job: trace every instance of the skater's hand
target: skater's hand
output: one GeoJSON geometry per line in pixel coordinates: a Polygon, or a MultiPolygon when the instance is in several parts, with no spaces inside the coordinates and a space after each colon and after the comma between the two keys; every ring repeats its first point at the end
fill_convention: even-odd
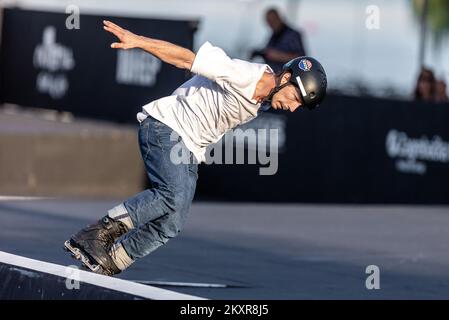
{"type": "Polygon", "coordinates": [[[139,47],[141,42],[141,37],[109,21],[103,21],[104,25],[104,30],[110,32],[116,36],[121,42],[115,42],[111,44],[111,48],[120,49],[129,49],[139,47]]]}
{"type": "Polygon", "coordinates": [[[103,21],[105,30],[115,35],[120,41],[111,44],[111,47],[117,49],[123,49],[140,48],[166,63],[167,63],[182,69],[191,70],[195,58],[195,54],[190,50],[166,41],[146,37],[137,35],[129,31],[124,29],[113,23],[107,20],[103,21]]]}

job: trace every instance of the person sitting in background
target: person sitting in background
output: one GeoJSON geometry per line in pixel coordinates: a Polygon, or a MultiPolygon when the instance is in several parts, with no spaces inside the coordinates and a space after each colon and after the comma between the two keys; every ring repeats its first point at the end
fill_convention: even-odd
{"type": "Polygon", "coordinates": [[[449,102],[449,98],[447,94],[447,87],[446,82],[442,79],[441,79],[437,81],[436,84],[435,102],[440,103],[445,103],[449,102]]]}
{"type": "Polygon", "coordinates": [[[415,101],[435,102],[435,92],[436,82],[434,74],[432,70],[425,68],[424,67],[418,77],[416,86],[415,91],[415,101]]]}
{"type": "Polygon", "coordinates": [[[266,22],[272,30],[272,34],[265,48],[261,50],[256,50],[252,53],[251,58],[258,56],[263,57],[265,61],[276,73],[282,70],[283,65],[287,62],[296,57],[306,55],[304,47],[301,33],[293,29],[285,23],[276,9],[272,8],[266,12],[266,22]]]}

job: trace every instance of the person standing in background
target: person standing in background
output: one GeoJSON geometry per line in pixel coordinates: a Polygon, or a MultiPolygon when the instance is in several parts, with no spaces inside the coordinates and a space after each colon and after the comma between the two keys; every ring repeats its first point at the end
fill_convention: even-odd
{"type": "Polygon", "coordinates": [[[425,68],[423,68],[420,73],[418,77],[415,89],[414,96],[415,100],[417,101],[434,102],[435,98],[435,92],[436,82],[434,74],[432,70],[425,68]]]}
{"type": "Polygon", "coordinates": [[[442,79],[441,79],[436,82],[436,89],[435,98],[435,102],[440,103],[445,103],[449,102],[449,98],[447,94],[447,87],[446,82],[442,79]]]}
{"type": "Polygon", "coordinates": [[[303,43],[302,34],[289,26],[286,23],[282,18],[277,9],[272,8],[268,10],[267,9],[265,17],[267,23],[272,30],[272,34],[265,48],[261,50],[254,50],[250,58],[261,56],[265,61],[276,73],[282,70],[284,64],[294,58],[300,56],[305,56],[306,54],[303,43]]]}

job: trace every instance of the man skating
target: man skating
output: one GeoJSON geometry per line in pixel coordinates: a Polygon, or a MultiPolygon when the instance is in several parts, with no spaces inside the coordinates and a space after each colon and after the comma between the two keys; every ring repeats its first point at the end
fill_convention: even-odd
{"type": "Polygon", "coordinates": [[[219,141],[226,132],[257,117],[260,112],[270,107],[277,110],[294,111],[303,106],[313,110],[325,98],[327,85],[326,74],[319,62],[309,57],[299,57],[287,63],[280,74],[275,74],[268,65],[248,62],[229,58],[224,51],[207,42],[202,45],[196,54],[189,50],[167,42],[136,35],[108,21],[104,21],[104,29],[117,37],[120,41],[110,45],[115,49],[141,48],[168,64],[191,71],[195,76],[175,90],[172,95],[154,101],[144,106],[137,116],[139,123],[139,145],[151,187],[111,209],[105,217],[81,230],[65,243],[65,247],[93,271],[108,275],[120,273],[137,260],[147,255],[177,235],[186,221],[196,187],[198,163],[205,161],[206,146],[219,141]],[[171,160],[171,151],[176,145],[189,160],[179,163],[171,160]]]}

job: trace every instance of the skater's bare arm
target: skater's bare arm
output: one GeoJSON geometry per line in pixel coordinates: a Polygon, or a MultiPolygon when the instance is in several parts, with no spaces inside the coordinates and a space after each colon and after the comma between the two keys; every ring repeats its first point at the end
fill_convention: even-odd
{"type": "Polygon", "coordinates": [[[190,70],[196,55],[190,50],[168,42],[137,35],[109,21],[104,21],[104,29],[109,32],[115,35],[120,41],[111,44],[111,47],[117,49],[124,49],[139,48],[144,50],[158,58],[164,62],[175,66],[182,69],[190,70]]]}

